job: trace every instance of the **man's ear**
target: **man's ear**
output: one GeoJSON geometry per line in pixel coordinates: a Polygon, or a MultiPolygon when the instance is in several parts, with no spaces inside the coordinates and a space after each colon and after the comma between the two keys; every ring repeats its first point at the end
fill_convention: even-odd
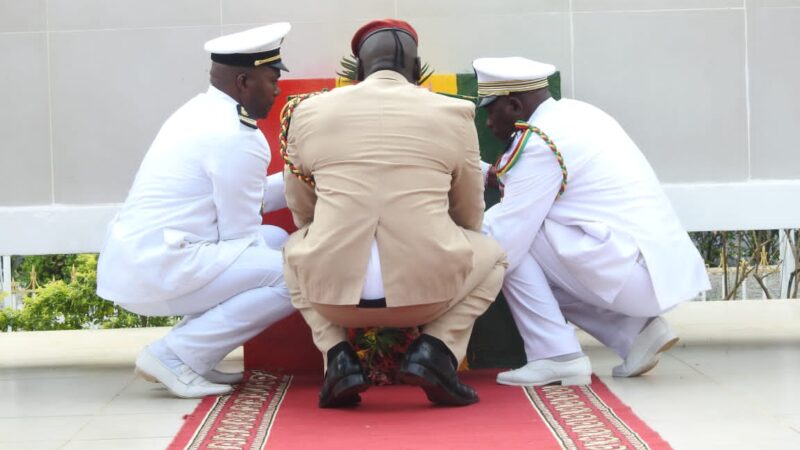
{"type": "Polygon", "coordinates": [[[414,61],[414,65],[412,74],[414,81],[418,84],[421,79],[422,74],[421,73],[421,61],[419,57],[416,57],[414,61]]]}
{"type": "Polygon", "coordinates": [[[527,120],[528,117],[525,114],[525,106],[522,100],[518,97],[513,95],[508,95],[507,107],[509,112],[511,116],[516,118],[520,120],[527,120]]]}
{"type": "Polygon", "coordinates": [[[248,81],[248,77],[246,73],[244,72],[238,74],[235,78],[235,82],[236,88],[240,91],[241,91],[247,88],[248,81]]]}

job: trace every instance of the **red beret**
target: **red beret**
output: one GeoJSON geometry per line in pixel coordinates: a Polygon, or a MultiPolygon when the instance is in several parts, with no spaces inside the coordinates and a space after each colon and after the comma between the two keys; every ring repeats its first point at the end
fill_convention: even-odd
{"type": "Polygon", "coordinates": [[[395,19],[383,19],[369,22],[357,30],[351,42],[351,48],[353,55],[358,56],[358,52],[363,41],[375,33],[379,31],[392,29],[404,32],[411,36],[417,44],[418,42],[418,37],[414,28],[408,23],[404,21],[395,19]]]}

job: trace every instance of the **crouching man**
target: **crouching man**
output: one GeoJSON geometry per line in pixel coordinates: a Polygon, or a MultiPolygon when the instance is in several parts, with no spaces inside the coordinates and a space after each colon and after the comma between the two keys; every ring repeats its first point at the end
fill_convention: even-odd
{"type": "Polygon", "coordinates": [[[283,277],[281,247],[288,235],[281,229],[261,225],[261,211],[284,207],[282,175],[265,177],[270,158],[269,146],[254,120],[266,117],[278,92],[277,81],[285,69],[278,47],[291,26],[287,23],[278,23],[207,41],[205,48],[211,53],[210,87],[177,110],[162,127],[143,160],[124,205],[110,225],[97,267],[98,295],[115,302],[131,312],[149,316],[185,316],[166,336],[143,349],[136,361],[136,370],[149,380],[161,382],[177,397],[199,397],[229,393],[242,378],[242,373],[220,373],[214,368],[228,353],[275,322],[293,312],[283,277]]]}
{"type": "Polygon", "coordinates": [[[474,322],[492,303],[500,289],[505,268],[505,254],[495,241],[479,233],[484,207],[483,190],[473,104],[435,94],[416,85],[420,71],[416,32],[408,23],[392,20],[370,22],[358,30],[352,41],[352,52],[359,58],[359,83],[310,98],[299,104],[291,120],[287,153],[291,164],[285,173],[287,203],[299,228],[285,245],[285,273],[292,300],[311,328],[315,343],[324,356],[326,373],[319,401],[320,407],[335,407],[356,404],[369,383],[351,346],[346,340],[345,327],[389,326],[400,327],[421,326],[421,335],[411,344],[400,365],[400,376],[405,383],[421,386],[431,402],[458,407],[478,402],[477,392],[459,381],[456,371],[465,354],[474,322]],[[292,173],[314,178],[313,184],[299,180],[292,173]]]}
{"type": "Polygon", "coordinates": [[[554,100],[548,92],[548,77],[556,71],[553,66],[518,57],[477,59],[473,64],[478,80],[479,105],[487,109],[487,125],[495,136],[509,145],[492,170],[505,193],[501,202],[486,211],[482,231],[497,240],[508,254],[509,268],[502,288],[524,342],[528,363],[521,368],[498,374],[497,382],[511,385],[589,384],[591,372],[590,360],[583,354],[571,322],[589,333],[624,359],[612,372],[615,377],[633,377],[647,372],[658,363],[660,353],[669,349],[678,339],[661,314],[710,287],[703,260],[682,227],[646,158],[617,122],[606,113],[586,103],[570,99],[554,100]]]}

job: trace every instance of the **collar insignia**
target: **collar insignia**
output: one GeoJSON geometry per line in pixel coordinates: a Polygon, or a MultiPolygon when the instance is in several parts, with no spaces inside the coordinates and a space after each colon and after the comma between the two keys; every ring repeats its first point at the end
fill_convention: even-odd
{"type": "Polygon", "coordinates": [[[237,104],[237,110],[239,117],[239,121],[244,125],[250,128],[254,129],[258,128],[256,120],[250,117],[249,115],[242,105],[237,104]]]}

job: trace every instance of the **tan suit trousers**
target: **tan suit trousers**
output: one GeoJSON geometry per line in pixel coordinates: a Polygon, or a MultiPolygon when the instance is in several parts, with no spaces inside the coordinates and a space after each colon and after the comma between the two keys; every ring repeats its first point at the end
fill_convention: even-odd
{"type": "Polygon", "coordinates": [[[437,338],[444,342],[460,362],[464,359],[475,320],[487,310],[500,291],[507,263],[502,249],[494,240],[479,233],[463,230],[473,249],[473,268],[455,298],[450,301],[401,307],[371,308],[314,303],[303,297],[299,290],[299,285],[290,272],[286,274],[293,305],[299,310],[311,329],[315,344],[325,358],[328,350],[337,344],[346,340],[346,328],[379,326],[394,327],[406,327],[421,326],[421,332],[437,338]]]}

